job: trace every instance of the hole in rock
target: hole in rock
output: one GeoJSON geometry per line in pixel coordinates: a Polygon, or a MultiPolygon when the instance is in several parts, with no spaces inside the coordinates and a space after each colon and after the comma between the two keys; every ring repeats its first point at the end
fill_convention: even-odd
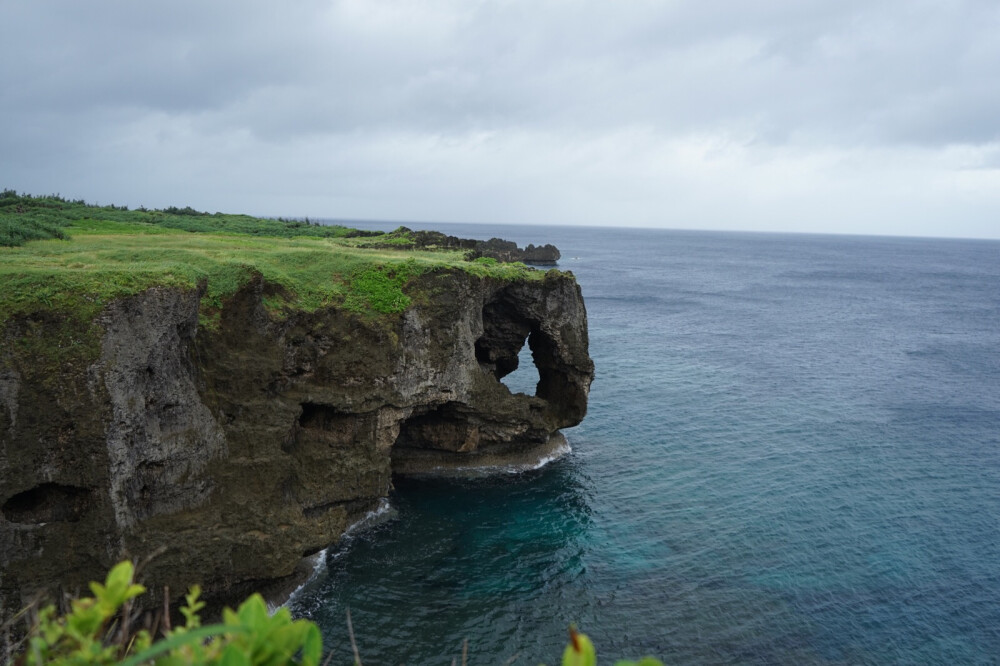
{"type": "Polygon", "coordinates": [[[475,349],[477,359],[482,367],[490,372],[513,393],[535,394],[540,382],[540,372],[537,362],[539,352],[544,350],[539,345],[538,323],[527,318],[517,310],[516,304],[501,298],[487,304],[483,309],[483,334],[476,342],[475,349]]]}
{"type": "Polygon", "coordinates": [[[531,349],[526,340],[518,354],[516,368],[509,373],[498,379],[509,389],[512,394],[523,393],[529,395],[535,395],[540,378],[540,374],[534,361],[531,349]]]}
{"type": "Polygon", "coordinates": [[[91,505],[92,497],[88,489],[51,483],[45,483],[13,496],[8,499],[2,507],[3,516],[11,522],[23,524],[37,524],[51,522],[77,522],[91,505]]]}

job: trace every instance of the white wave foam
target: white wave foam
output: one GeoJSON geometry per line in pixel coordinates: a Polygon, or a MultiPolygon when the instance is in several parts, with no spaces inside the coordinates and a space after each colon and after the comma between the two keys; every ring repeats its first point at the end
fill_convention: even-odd
{"type": "Polygon", "coordinates": [[[529,467],[522,471],[528,471],[540,469],[548,464],[557,460],[567,455],[573,451],[568,441],[564,439],[563,443],[557,447],[547,456],[542,457],[535,465],[529,467]]]}
{"type": "MultiPolygon", "coordinates": [[[[376,507],[357,520],[350,524],[345,530],[341,538],[348,537],[352,534],[378,524],[391,517],[394,512],[388,498],[381,498],[376,507]]],[[[287,605],[300,594],[302,590],[309,586],[326,572],[329,548],[325,548],[310,557],[316,558],[312,571],[308,578],[291,592],[283,603],[277,606],[273,610],[287,605]]],[[[340,556],[341,551],[333,554],[334,559],[340,556]]]]}
{"type": "Polygon", "coordinates": [[[563,439],[561,443],[546,455],[533,462],[496,465],[491,465],[459,467],[435,467],[433,475],[450,476],[473,477],[489,476],[497,474],[519,474],[540,469],[572,452],[572,449],[567,440],[563,439]]]}
{"type": "MultiPolygon", "coordinates": [[[[442,474],[452,476],[484,476],[496,474],[519,474],[540,469],[572,452],[568,440],[564,440],[546,455],[533,462],[490,466],[477,466],[446,468],[438,468],[442,474]]],[[[354,522],[346,528],[341,538],[348,539],[354,534],[379,524],[392,517],[396,513],[387,498],[381,498],[376,507],[354,522]]],[[[330,555],[328,547],[310,557],[315,557],[314,568],[308,578],[291,593],[285,601],[273,609],[286,606],[301,593],[303,589],[310,586],[326,572],[328,558],[337,559],[343,554],[344,548],[330,555]]]]}
{"type": "Polygon", "coordinates": [[[388,498],[381,498],[377,506],[346,528],[343,536],[347,536],[358,530],[365,529],[373,526],[382,522],[394,513],[388,498]]]}

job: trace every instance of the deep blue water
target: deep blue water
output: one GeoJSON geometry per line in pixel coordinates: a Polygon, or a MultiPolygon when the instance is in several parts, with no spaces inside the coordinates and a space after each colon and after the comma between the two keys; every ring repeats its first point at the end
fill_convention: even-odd
{"type": "Polygon", "coordinates": [[[471,664],[499,664],[518,653],[516,664],[558,663],[570,621],[594,638],[603,663],[649,653],[671,664],[881,664],[1000,663],[1000,242],[598,229],[431,225],[459,235],[554,243],[564,252],[560,266],[577,274],[587,305],[596,375],[587,420],[567,433],[573,454],[535,472],[476,480],[399,480],[391,500],[395,518],[345,539],[327,552],[327,569],[290,603],[295,614],[317,620],[342,664],[350,661],[344,610],[349,606],[364,663],[448,664],[468,638],[471,664]]]}

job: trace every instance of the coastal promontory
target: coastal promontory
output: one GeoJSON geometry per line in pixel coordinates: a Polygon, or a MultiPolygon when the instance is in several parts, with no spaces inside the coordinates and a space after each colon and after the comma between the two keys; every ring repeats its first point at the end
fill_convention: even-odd
{"type": "Polygon", "coordinates": [[[199,582],[209,598],[222,601],[289,577],[301,559],[337,541],[347,527],[388,495],[394,473],[422,474],[499,465],[526,465],[550,454],[561,442],[559,431],[584,418],[592,375],[584,300],[572,273],[542,271],[449,247],[408,246],[383,235],[294,221],[202,214],[187,208],[140,212],[7,193],[0,201],[0,233],[9,233],[0,254],[0,473],[0,616],[15,612],[39,592],[77,591],[124,557],[140,560],[153,602],[166,586],[177,592],[199,582]],[[540,377],[534,395],[511,392],[501,380],[516,368],[527,344],[540,377]]]}

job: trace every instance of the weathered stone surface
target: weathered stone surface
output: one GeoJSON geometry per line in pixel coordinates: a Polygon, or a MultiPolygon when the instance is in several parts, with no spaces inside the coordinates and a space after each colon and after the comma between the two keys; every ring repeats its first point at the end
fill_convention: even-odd
{"type": "Polygon", "coordinates": [[[491,258],[503,263],[518,262],[535,265],[555,266],[562,255],[554,245],[548,244],[539,247],[529,243],[524,249],[519,248],[516,243],[498,238],[492,238],[486,241],[460,238],[435,231],[412,231],[404,225],[387,235],[393,241],[373,244],[373,246],[397,249],[439,248],[443,249],[466,250],[466,257],[471,260],[482,257],[491,258]]]}
{"type": "Polygon", "coordinates": [[[400,315],[369,320],[336,308],[275,318],[261,304],[268,286],[256,279],[225,304],[218,327],[198,327],[200,292],[157,288],[109,305],[94,324],[102,331],[96,362],[66,361],[54,371],[24,341],[54,329],[28,317],[5,323],[0,377],[0,615],[15,611],[41,589],[79,590],[122,557],[151,558],[143,576],[153,593],[168,585],[175,593],[198,581],[211,599],[222,600],[291,574],[301,558],[337,541],[347,525],[388,494],[392,472],[429,472],[439,468],[522,461],[550,453],[556,430],[577,424],[584,416],[594,367],[589,357],[585,308],[573,277],[552,272],[544,280],[503,283],[450,270],[422,275],[412,290],[414,305],[400,315]],[[540,378],[536,395],[512,394],[499,380],[515,368],[522,345],[529,344],[540,378]]]}
{"type": "Polygon", "coordinates": [[[555,265],[561,257],[561,253],[554,245],[548,244],[536,247],[532,244],[528,244],[524,250],[522,261],[527,264],[550,266],[555,265]]]}
{"type": "Polygon", "coordinates": [[[100,317],[105,332],[101,344],[101,358],[92,371],[103,380],[111,408],[111,419],[105,432],[110,479],[110,498],[118,528],[125,531],[139,520],[204,504],[212,490],[211,478],[203,474],[205,466],[225,453],[225,435],[202,400],[195,385],[196,373],[190,351],[196,334],[199,297],[197,292],[180,293],[164,289],[150,289],[141,295],[116,302],[100,317]]]}
{"type": "Polygon", "coordinates": [[[556,265],[561,255],[558,249],[550,244],[537,247],[530,243],[523,251],[513,242],[497,238],[493,238],[487,241],[477,241],[468,255],[469,258],[488,257],[501,262],[522,262],[527,264],[544,265],[551,266],[556,265]]]}

